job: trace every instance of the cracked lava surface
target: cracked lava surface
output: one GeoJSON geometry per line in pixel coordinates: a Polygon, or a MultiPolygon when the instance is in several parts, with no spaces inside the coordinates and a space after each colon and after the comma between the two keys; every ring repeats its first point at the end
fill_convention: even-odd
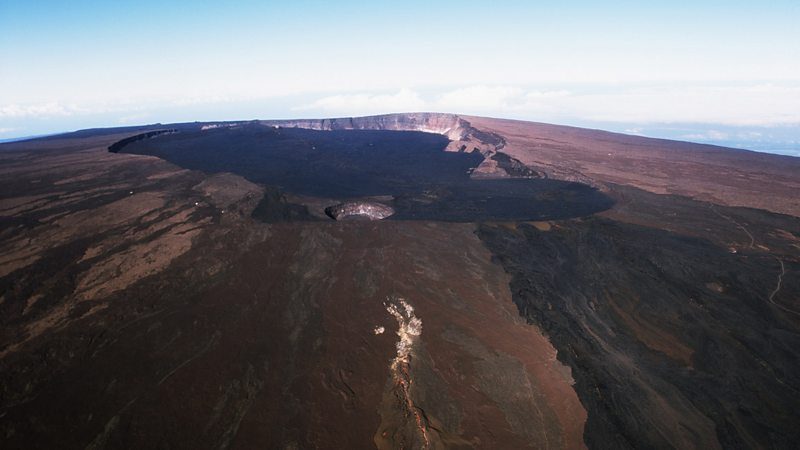
{"type": "Polygon", "coordinates": [[[385,303],[386,310],[396,319],[398,326],[397,336],[399,340],[396,344],[396,356],[390,365],[391,375],[397,390],[397,395],[403,403],[406,417],[413,416],[414,423],[421,439],[421,448],[426,449],[430,448],[426,419],[414,404],[412,394],[413,380],[411,374],[411,365],[415,344],[421,339],[422,329],[422,322],[414,313],[414,308],[404,299],[397,297],[389,297],[385,303]]]}

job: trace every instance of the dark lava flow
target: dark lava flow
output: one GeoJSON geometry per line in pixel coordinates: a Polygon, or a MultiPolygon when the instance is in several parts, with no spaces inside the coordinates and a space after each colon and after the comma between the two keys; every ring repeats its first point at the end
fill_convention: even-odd
{"type": "Polygon", "coordinates": [[[319,131],[295,128],[272,128],[257,124],[206,130],[188,130],[151,139],[134,140],[123,148],[123,152],[156,156],[183,167],[208,173],[230,172],[272,188],[254,213],[255,217],[268,221],[312,219],[303,206],[286,203],[283,193],[341,200],[378,196],[390,196],[394,199],[386,202],[397,211],[391,219],[463,221],[496,220],[546,220],[585,216],[608,208],[614,203],[610,198],[593,188],[582,184],[555,180],[534,178],[475,180],[470,178],[470,172],[484,160],[480,153],[446,152],[447,138],[436,134],[410,131],[354,130],[319,131]]]}
{"type": "Polygon", "coordinates": [[[572,368],[577,393],[589,413],[584,436],[589,448],[717,448],[716,438],[723,448],[797,448],[800,432],[796,425],[800,402],[798,313],[786,306],[800,296],[798,282],[776,284],[779,276],[800,270],[796,256],[779,238],[778,229],[791,236],[800,236],[800,219],[751,209],[714,206],[720,215],[709,212],[710,204],[670,195],[658,195],[623,187],[613,187],[625,195],[638,218],[649,218],[660,226],[678,229],[679,233],[597,217],[564,221],[546,232],[524,223],[514,228],[480,225],[478,235],[511,277],[512,297],[522,315],[542,328],[558,351],[558,358],[572,368]],[[746,225],[756,244],[734,251],[719,244],[749,240],[735,223],[746,225]],[[759,251],[758,244],[775,249],[772,255],[759,251]]]}

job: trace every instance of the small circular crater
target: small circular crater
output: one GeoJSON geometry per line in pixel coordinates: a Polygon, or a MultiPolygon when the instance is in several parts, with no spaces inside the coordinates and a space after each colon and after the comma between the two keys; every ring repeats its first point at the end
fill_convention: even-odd
{"type": "Polygon", "coordinates": [[[330,206],[325,209],[325,213],[336,221],[357,219],[378,220],[384,219],[394,214],[395,210],[389,206],[375,202],[346,202],[330,206]]]}

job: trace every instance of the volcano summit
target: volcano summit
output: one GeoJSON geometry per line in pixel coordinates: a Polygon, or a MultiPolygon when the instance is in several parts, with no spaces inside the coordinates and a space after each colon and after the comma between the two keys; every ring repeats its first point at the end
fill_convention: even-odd
{"type": "Polygon", "coordinates": [[[446,114],[416,113],[341,119],[189,123],[90,130],[0,145],[0,321],[0,440],[3,448],[523,449],[528,448],[796,448],[800,437],[800,253],[800,159],[711,146],[545,124],[446,114]]]}

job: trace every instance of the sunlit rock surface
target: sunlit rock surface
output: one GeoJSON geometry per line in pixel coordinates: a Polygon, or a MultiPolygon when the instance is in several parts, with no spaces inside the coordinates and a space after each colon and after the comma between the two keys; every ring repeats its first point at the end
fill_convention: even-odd
{"type": "Polygon", "coordinates": [[[337,221],[342,220],[360,218],[371,220],[379,220],[387,218],[395,213],[394,209],[384,204],[373,202],[346,202],[329,207],[325,209],[326,214],[337,221]]]}

